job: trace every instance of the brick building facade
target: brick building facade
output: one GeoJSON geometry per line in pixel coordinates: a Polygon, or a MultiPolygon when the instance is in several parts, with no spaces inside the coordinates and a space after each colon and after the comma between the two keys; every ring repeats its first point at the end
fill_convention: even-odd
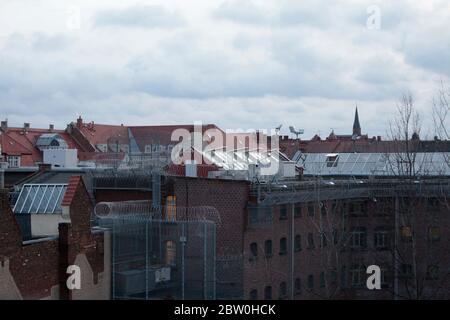
{"type": "Polygon", "coordinates": [[[377,196],[347,194],[337,187],[317,197],[320,192],[305,189],[287,202],[275,191],[270,193],[279,200],[265,205],[257,205],[256,187],[245,181],[178,177],[174,182],[174,193],[178,206],[214,206],[221,216],[221,225],[217,231],[217,298],[268,299],[436,299],[449,298],[450,284],[448,277],[450,262],[448,254],[450,247],[448,188],[445,194],[436,193],[432,188],[429,194],[403,189],[404,182],[398,182],[387,187],[383,185],[383,193],[377,196]],[[366,286],[367,275],[366,270],[369,265],[377,265],[381,268],[382,290],[368,290],[366,286]],[[405,196],[397,196],[400,191],[406,192],[405,196]]]}
{"type": "Polygon", "coordinates": [[[110,240],[108,232],[90,229],[92,205],[81,177],[73,177],[70,181],[62,204],[64,214],[68,215],[70,222],[59,224],[58,236],[42,237],[23,242],[21,232],[10,206],[8,190],[2,189],[0,193],[0,299],[110,299],[110,240]],[[80,267],[81,275],[81,290],[68,291],[66,283],[69,276],[66,272],[69,265],[76,265],[80,267]]]}

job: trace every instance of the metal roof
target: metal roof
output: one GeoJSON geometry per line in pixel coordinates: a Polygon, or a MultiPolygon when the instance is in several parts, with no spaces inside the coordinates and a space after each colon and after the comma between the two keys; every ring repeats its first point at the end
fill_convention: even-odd
{"type": "Polygon", "coordinates": [[[62,213],[61,203],[67,188],[67,184],[25,184],[22,188],[13,210],[17,214],[30,214],[32,213],[45,214],[62,213]]]}
{"type": "MultiPolygon", "coordinates": [[[[293,159],[298,165],[304,168],[304,175],[324,175],[337,176],[342,175],[359,176],[380,175],[384,176],[395,175],[401,175],[402,170],[408,166],[398,161],[403,156],[399,154],[371,153],[340,153],[331,155],[326,153],[304,153],[298,152],[294,155],[293,159]],[[331,162],[330,156],[337,156],[336,160],[331,162]]],[[[439,153],[416,153],[414,161],[416,175],[424,175],[435,176],[450,175],[450,153],[439,153]]]]}
{"type": "Polygon", "coordinates": [[[51,147],[68,148],[68,146],[66,142],[59,134],[55,133],[47,133],[40,135],[36,143],[36,146],[40,148],[45,147],[51,147]]]}

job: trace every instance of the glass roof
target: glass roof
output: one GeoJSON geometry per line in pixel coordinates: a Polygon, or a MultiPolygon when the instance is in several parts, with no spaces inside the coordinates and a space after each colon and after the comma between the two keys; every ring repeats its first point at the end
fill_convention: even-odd
{"type": "Polygon", "coordinates": [[[43,214],[62,213],[61,203],[67,188],[67,184],[24,184],[14,207],[14,213],[29,214],[34,213],[43,214]]]}
{"type": "MultiPolygon", "coordinates": [[[[401,168],[397,168],[396,161],[397,155],[393,154],[373,153],[340,153],[336,166],[327,166],[327,156],[330,154],[309,154],[297,152],[297,154],[292,158],[297,159],[297,164],[304,168],[304,174],[323,175],[390,175],[396,170],[401,171],[401,168]]],[[[417,153],[415,156],[415,164],[417,172],[423,175],[450,175],[450,162],[447,160],[450,159],[450,153],[417,153]]]]}

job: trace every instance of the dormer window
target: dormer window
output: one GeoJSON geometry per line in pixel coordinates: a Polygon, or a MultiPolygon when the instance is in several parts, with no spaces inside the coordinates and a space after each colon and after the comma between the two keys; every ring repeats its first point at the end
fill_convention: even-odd
{"type": "Polygon", "coordinates": [[[326,159],[327,168],[328,167],[337,167],[338,162],[339,158],[339,155],[337,154],[327,154],[326,159]]]}

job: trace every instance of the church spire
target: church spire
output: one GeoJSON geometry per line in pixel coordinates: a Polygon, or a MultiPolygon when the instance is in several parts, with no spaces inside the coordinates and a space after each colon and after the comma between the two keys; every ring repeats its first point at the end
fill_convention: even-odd
{"type": "Polygon", "coordinates": [[[358,110],[356,105],[355,116],[353,126],[353,135],[361,136],[361,129],[359,119],[358,110]]]}

